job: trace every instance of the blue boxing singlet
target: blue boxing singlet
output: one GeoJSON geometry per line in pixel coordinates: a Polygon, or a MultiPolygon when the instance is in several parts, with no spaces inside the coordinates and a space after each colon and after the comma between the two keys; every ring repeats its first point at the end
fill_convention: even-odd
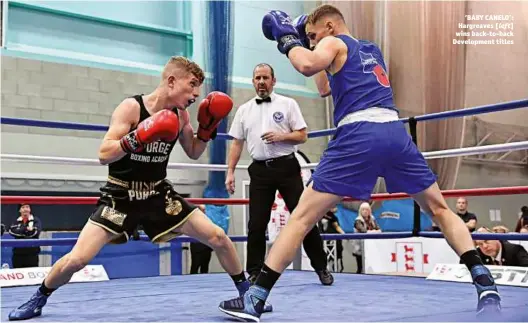
{"type": "Polygon", "coordinates": [[[378,107],[391,109],[397,111],[393,99],[393,93],[389,82],[383,57],[380,50],[374,43],[363,40],[358,40],[346,35],[339,35],[335,36],[340,39],[347,45],[348,49],[347,58],[342,68],[336,73],[332,75],[326,71],[329,82],[333,99],[334,107],[334,125],[337,126],[340,120],[348,114],[373,107],[378,107]]]}

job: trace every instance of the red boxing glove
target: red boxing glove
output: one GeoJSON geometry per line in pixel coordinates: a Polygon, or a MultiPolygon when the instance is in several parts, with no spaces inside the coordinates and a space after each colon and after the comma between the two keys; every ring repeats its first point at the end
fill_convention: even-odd
{"type": "Polygon", "coordinates": [[[120,143],[123,150],[128,153],[138,152],[142,151],[145,145],[161,139],[161,140],[169,142],[175,140],[179,133],[179,118],[177,114],[170,110],[162,110],[139,123],[137,128],[122,138],[121,138],[120,143]]]}
{"type": "Polygon", "coordinates": [[[197,132],[197,137],[201,140],[206,142],[216,137],[216,129],[221,120],[229,114],[233,107],[233,100],[226,94],[218,91],[214,91],[207,95],[207,97],[200,102],[197,118],[199,124],[199,128],[197,132]]]}

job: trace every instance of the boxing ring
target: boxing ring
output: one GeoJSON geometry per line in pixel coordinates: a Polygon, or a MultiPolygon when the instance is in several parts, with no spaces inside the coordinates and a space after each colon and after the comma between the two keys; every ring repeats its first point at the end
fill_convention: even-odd
{"type": "MultiPolygon", "coordinates": [[[[331,286],[322,286],[311,271],[287,270],[280,279],[270,295],[269,301],[274,307],[274,312],[264,314],[261,318],[264,322],[285,321],[327,322],[332,321],[404,321],[425,322],[440,321],[461,322],[482,321],[475,317],[476,299],[475,289],[469,283],[432,280],[421,277],[382,275],[333,273],[336,282],[331,286]]],[[[181,275],[181,267],[180,274],[151,277],[112,279],[100,282],[70,283],[57,290],[49,300],[38,321],[48,322],[76,322],[99,321],[123,322],[182,321],[232,321],[216,309],[220,301],[235,297],[237,293],[230,278],[224,273],[193,275],[181,275]]],[[[500,285],[503,310],[502,317],[493,321],[512,322],[528,321],[528,289],[524,287],[500,285]]],[[[411,134],[416,142],[416,122],[465,116],[528,107],[528,99],[401,119],[410,124],[411,134]]],[[[360,234],[322,234],[324,240],[369,239],[398,239],[418,237],[430,239],[443,239],[441,232],[420,232],[419,213],[415,207],[413,231],[360,234]]],[[[455,157],[493,152],[503,152],[528,149],[528,141],[455,149],[423,153],[427,159],[455,157]]],[[[16,196],[1,196],[1,204],[17,204],[21,202],[33,204],[95,204],[96,197],[16,196]]],[[[105,131],[107,126],[1,117],[2,124],[94,131],[105,131]]],[[[26,301],[35,290],[36,286],[1,288],[1,319],[6,321],[8,312],[26,301]]],[[[2,154],[1,159],[8,161],[39,163],[100,166],[98,160],[41,156],[2,154]]],[[[520,194],[528,194],[528,186],[448,190],[442,192],[446,198],[465,196],[490,196],[520,194]]],[[[73,246],[77,238],[58,238],[31,240],[1,240],[2,247],[39,246],[73,246]]],[[[528,241],[528,234],[492,234],[472,233],[473,239],[528,241]]],[[[226,171],[227,165],[215,165],[170,163],[168,169],[186,169],[216,171],[226,171]]],[[[195,204],[247,205],[248,199],[222,199],[188,198],[195,204]]],[[[408,199],[408,195],[402,193],[390,194],[372,194],[372,200],[408,199]]],[[[181,252],[182,243],[195,241],[188,237],[180,237],[170,242],[181,252]]],[[[309,138],[331,135],[335,129],[310,132],[309,138]]],[[[233,241],[242,242],[248,239],[244,236],[230,236],[233,241]]],[[[228,134],[219,134],[218,138],[229,140],[228,134]]],[[[145,235],[139,235],[139,241],[149,241],[145,235]]],[[[317,167],[315,163],[301,166],[305,168],[317,167]]],[[[236,169],[246,169],[247,165],[240,165],[236,169]]],[[[524,279],[528,281],[528,271],[524,279]]]]}

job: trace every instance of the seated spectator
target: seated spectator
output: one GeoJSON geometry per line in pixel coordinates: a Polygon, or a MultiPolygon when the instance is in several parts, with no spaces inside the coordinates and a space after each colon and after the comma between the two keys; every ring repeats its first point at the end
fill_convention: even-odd
{"type": "MultiPolygon", "coordinates": [[[[513,266],[528,267],[528,253],[522,245],[509,243],[508,241],[490,240],[475,240],[476,244],[482,255],[484,255],[483,260],[486,264],[505,266],[513,266]]],[[[486,227],[482,227],[477,230],[478,233],[494,233],[486,227]]]]}
{"type": "MultiPolygon", "coordinates": [[[[381,230],[375,219],[372,215],[372,210],[370,204],[365,202],[360,205],[358,212],[358,216],[355,221],[355,232],[362,233],[366,233],[381,232],[381,230]]],[[[357,261],[357,273],[362,273],[363,268],[362,259],[362,253],[361,242],[358,240],[356,240],[356,247],[353,252],[354,255],[357,261]]]]}
{"type": "Polygon", "coordinates": [[[523,206],[521,209],[520,216],[518,220],[516,225],[515,232],[524,233],[528,233],[528,206],[523,206]]]}
{"type": "Polygon", "coordinates": [[[509,233],[509,229],[506,227],[502,225],[498,225],[500,226],[496,226],[492,228],[492,232],[495,233],[509,233]]]}
{"type": "MultiPolygon", "coordinates": [[[[38,239],[42,228],[40,220],[31,213],[31,208],[29,204],[21,204],[19,207],[20,217],[10,226],[9,233],[16,239],[38,239]]],[[[38,267],[39,260],[38,256],[40,252],[40,247],[15,247],[13,250],[12,262],[13,268],[38,267]]]]}
{"type": "MultiPolygon", "coordinates": [[[[338,219],[335,214],[337,211],[337,206],[327,212],[322,219],[318,222],[318,227],[321,233],[328,234],[345,234],[344,230],[340,227],[338,219]]],[[[338,265],[338,271],[342,273],[344,269],[343,262],[343,245],[342,240],[336,240],[336,254],[338,265]]],[[[325,243],[328,241],[324,241],[325,243]]]]}

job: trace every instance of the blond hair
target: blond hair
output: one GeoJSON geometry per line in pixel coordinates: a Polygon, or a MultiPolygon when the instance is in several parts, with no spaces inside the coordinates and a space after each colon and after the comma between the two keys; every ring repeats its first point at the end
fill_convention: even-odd
{"type": "Polygon", "coordinates": [[[361,202],[358,212],[361,216],[361,212],[363,209],[367,209],[369,210],[369,214],[373,213],[372,212],[372,209],[370,204],[367,202],[363,202],[362,204],[361,202]]]}
{"type": "Polygon", "coordinates": [[[173,74],[176,74],[181,71],[185,73],[189,73],[195,76],[199,81],[201,85],[205,78],[204,72],[199,65],[185,57],[181,56],[172,56],[166,64],[163,70],[162,75],[162,79],[165,80],[173,74]]]}
{"type": "Polygon", "coordinates": [[[324,4],[316,8],[311,12],[307,18],[307,24],[309,24],[313,25],[322,18],[330,15],[339,17],[343,22],[345,20],[344,19],[343,15],[340,10],[333,6],[328,4],[324,4]]]}
{"type": "Polygon", "coordinates": [[[509,233],[509,229],[506,227],[502,225],[499,225],[492,228],[492,230],[493,232],[498,233],[509,233]]]}

